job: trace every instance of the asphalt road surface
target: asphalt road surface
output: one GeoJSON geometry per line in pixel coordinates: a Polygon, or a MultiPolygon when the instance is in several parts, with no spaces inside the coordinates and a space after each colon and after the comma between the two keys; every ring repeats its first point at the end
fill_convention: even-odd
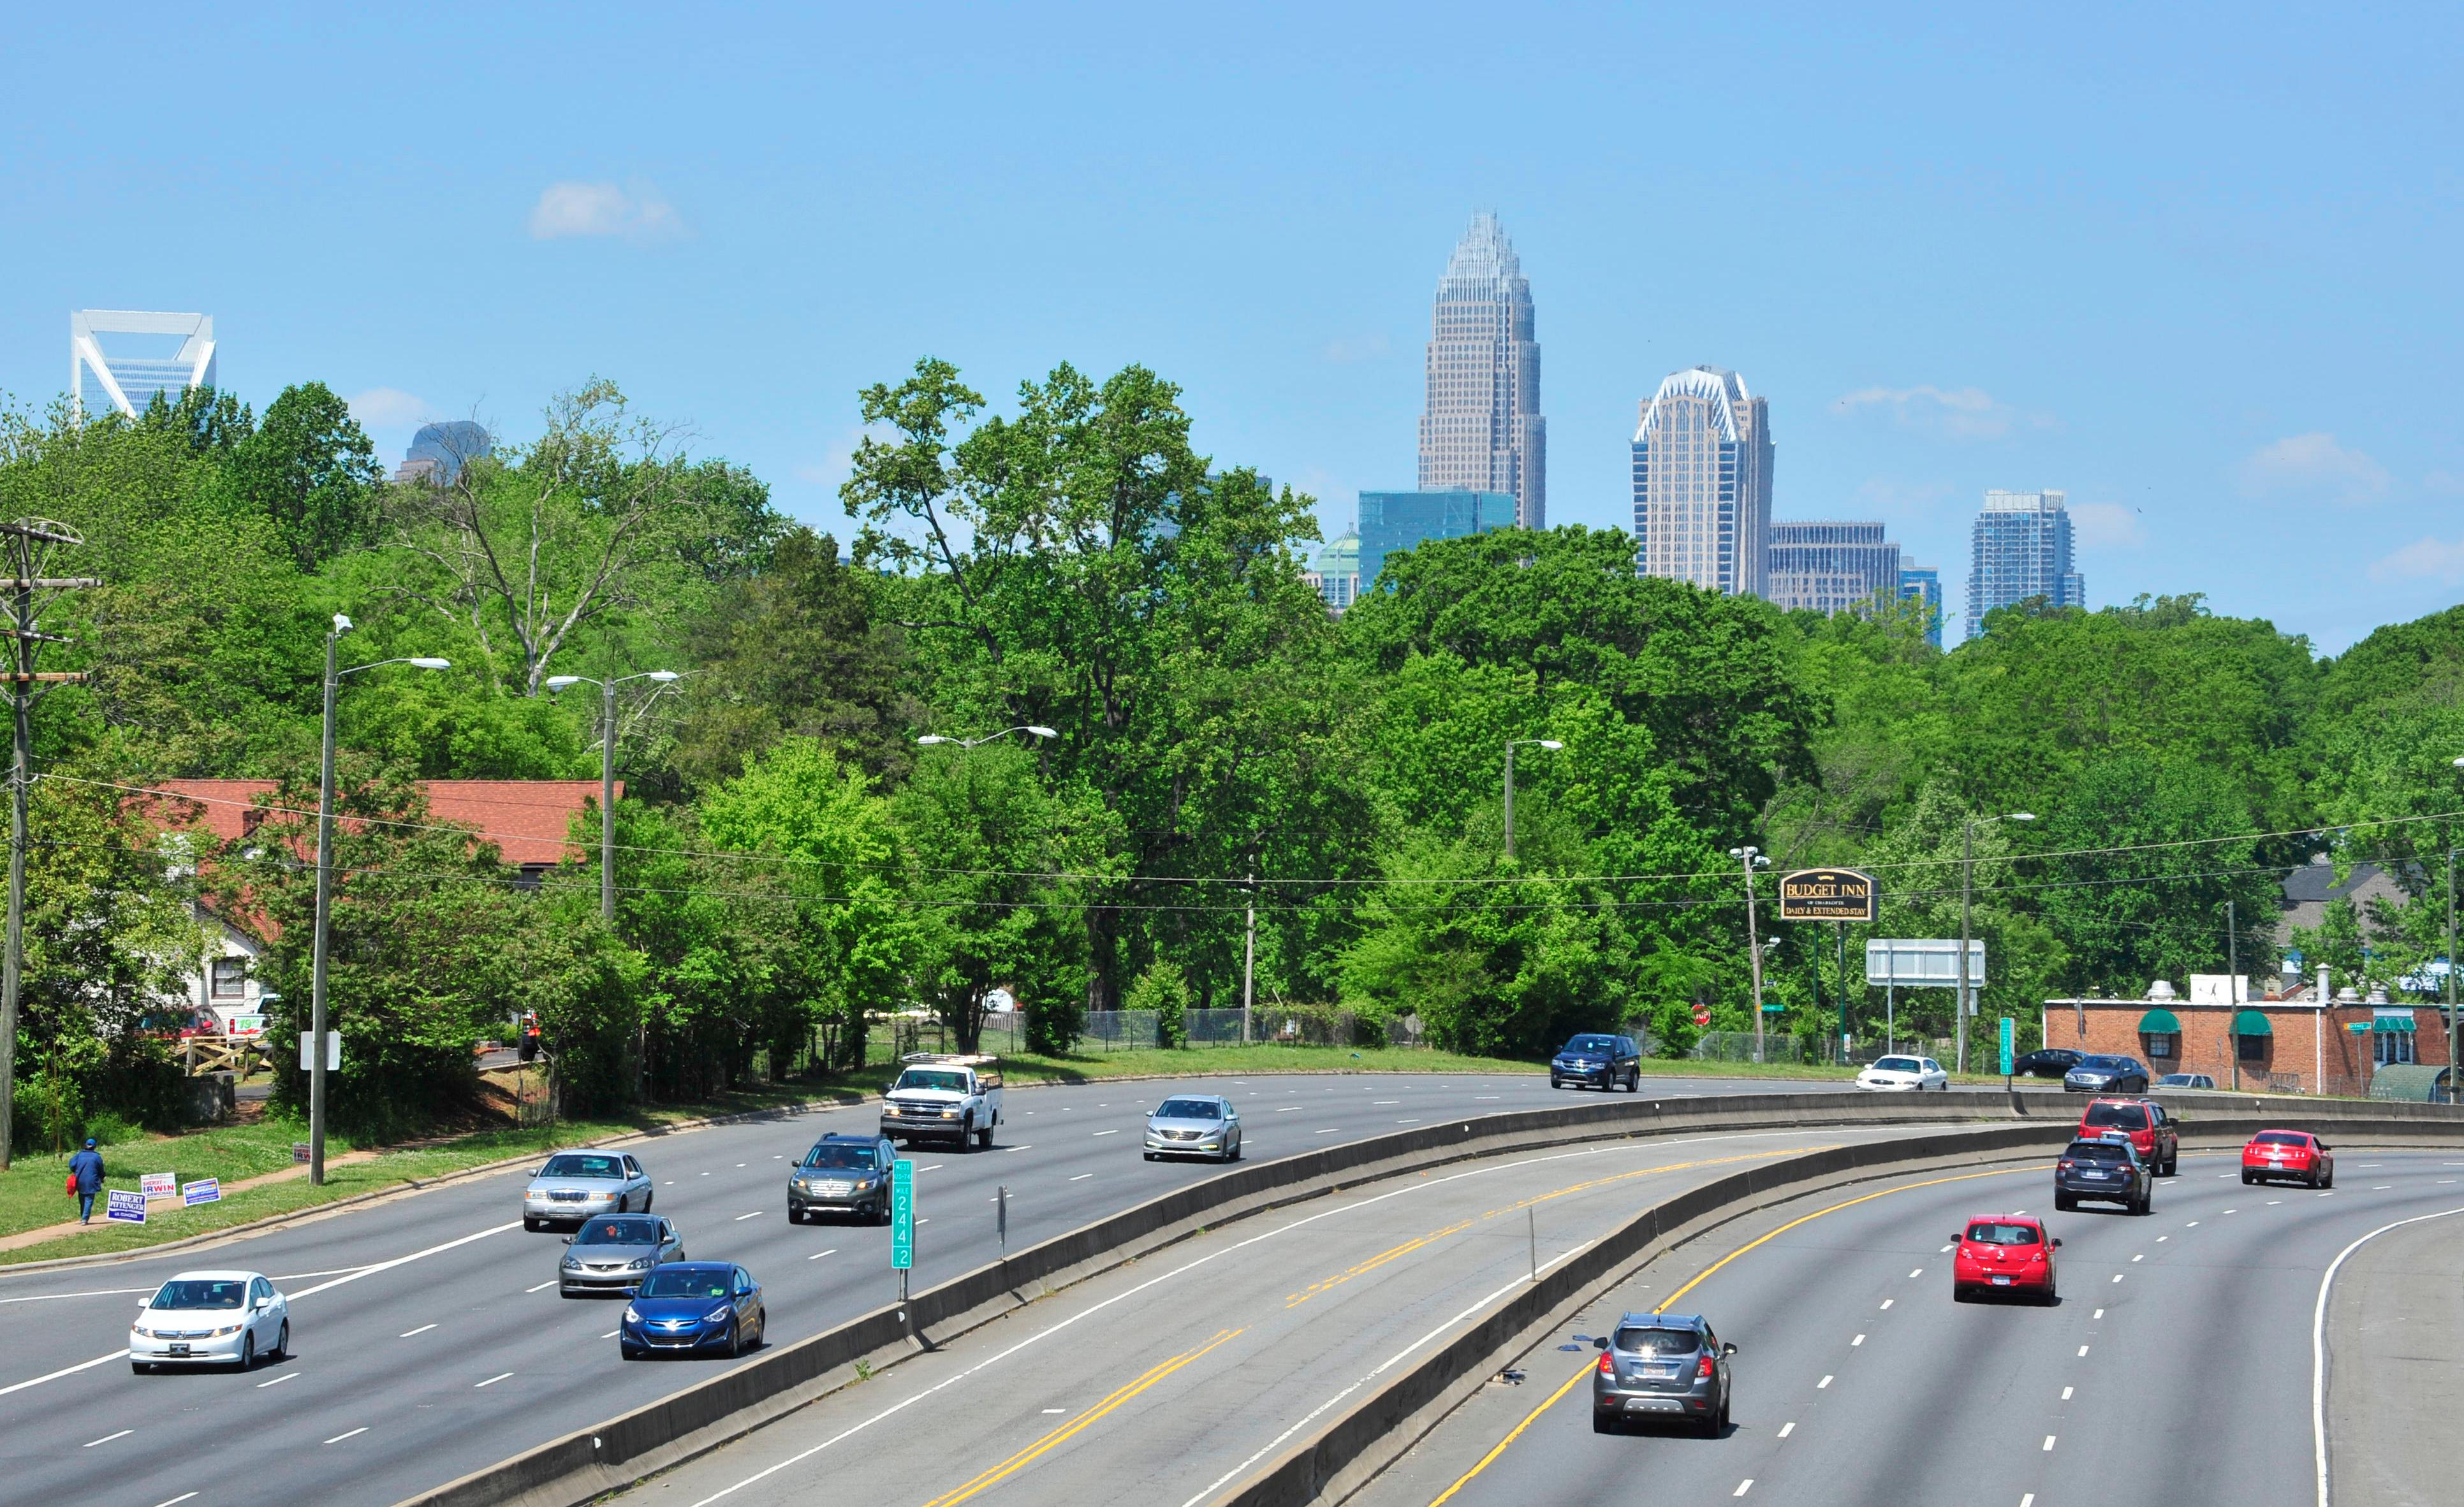
{"type": "MultiPolygon", "coordinates": [[[[9,1499],[57,1504],[389,1503],[669,1392],[692,1379],[691,1363],[625,1364],[616,1355],[614,1300],[561,1300],[554,1289],[561,1237],[519,1228],[519,1174],[508,1170],[204,1249],[81,1269],[0,1276],[0,1463],[9,1499]],[[212,1266],[267,1272],[291,1299],[295,1357],[249,1374],[192,1372],[133,1376],[124,1358],[126,1328],[139,1299],[173,1271],[212,1266]]],[[[917,1148],[919,1286],[972,1269],[995,1255],[994,1188],[1011,1189],[1011,1241],[1028,1245],[1217,1171],[1204,1165],[1143,1162],[1137,1145],[1144,1111],[1176,1085],[1158,1081],[1012,1090],[999,1145],[988,1154],[917,1148]]],[[[693,1257],[739,1260],[765,1284],[773,1343],[801,1339],[893,1298],[885,1229],[786,1224],[782,1190],[787,1168],[825,1130],[871,1128],[878,1107],[869,1104],[661,1137],[633,1147],[658,1185],[655,1211],[676,1219],[693,1257]]],[[[1242,1106],[1247,1159],[1268,1159],[1422,1122],[1583,1100],[1529,1076],[1379,1075],[1204,1080],[1242,1106]]],[[[1657,1097],[1847,1085],[1660,1079],[1649,1085],[1657,1097]]]]}
{"type": "MultiPolygon", "coordinates": [[[[2464,1155],[2344,1148],[2333,1191],[2242,1186],[2234,1154],[2184,1154],[2179,1177],[2159,1182],[2152,1215],[2054,1212],[2046,1170],[1946,1180],[1938,1174],[1839,1190],[1758,1215],[1661,1258],[1530,1353],[1525,1386],[1488,1385],[1354,1500],[1364,1507],[1519,1507],[1523,1504],[1671,1502],[2061,1507],[2071,1503],[2233,1502],[2286,1507],[2319,1501],[2312,1430],[2313,1317],[2324,1270],[2353,1239],[2396,1219],[2464,1207],[2464,1155]],[[1560,1354],[1555,1345],[1661,1303],[1707,1316],[1724,1341],[1738,1344],[1732,1428],[1724,1438],[1595,1434],[1590,1414],[1589,1350],[1560,1354]],[[2041,1213],[2060,1239],[2058,1306],[1952,1302],[1946,1237],[1972,1213],[2041,1213]]],[[[2329,1441],[2340,1457],[2356,1447],[2341,1430],[2329,1441]]],[[[2455,1285],[2451,1229],[2444,1282],[2455,1285]]]]}
{"type": "Polygon", "coordinates": [[[620,1501],[644,1507],[787,1507],[811,1501],[818,1480],[836,1500],[954,1507],[976,1498],[1040,1507],[1196,1507],[1239,1479],[1296,1430],[1454,1334],[1486,1304],[1630,1219],[1637,1207],[1764,1161],[1843,1142],[1908,1134],[1906,1127],[1706,1133],[1516,1153],[1382,1182],[1211,1232],[1067,1290],[849,1387],[627,1493],[620,1501]]]}

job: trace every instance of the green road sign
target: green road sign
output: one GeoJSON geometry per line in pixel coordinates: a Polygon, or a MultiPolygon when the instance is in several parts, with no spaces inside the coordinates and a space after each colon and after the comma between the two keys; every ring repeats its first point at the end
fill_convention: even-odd
{"type": "Polygon", "coordinates": [[[2000,1073],[2007,1078],[2013,1074],[2013,1021],[2012,1017],[2001,1017],[1999,1023],[2000,1073]]]}
{"type": "Polygon", "coordinates": [[[913,1267],[914,1229],[913,1186],[913,1163],[907,1158],[894,1161],[892,1171],[892,1210],[891,1264],[894,1270],[906,1271],[913,1267]]]}

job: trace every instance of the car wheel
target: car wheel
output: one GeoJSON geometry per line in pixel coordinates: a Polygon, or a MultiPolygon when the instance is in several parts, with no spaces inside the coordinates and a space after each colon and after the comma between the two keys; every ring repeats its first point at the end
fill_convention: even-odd
{"type": "Polygon", "coordinates": [[[522,1223],[525,1231],[531,1233],[536,1233],[542,1227],[538,1219],[528,1216],[524,1216],[522,1223]]]}
{"type": "Polygon", "coordinates": [[[132,1373],[138,1375],[147,1375],[152,1374],[154,1367],[151,1364],[143,1362],[131,1362],[132,1373]]]}
{"type": "Polygon", "coordinates": [[[2057,1212],[2074,1212],[2078,1206],[2076,1200],[2072,1195],[2057,1192],[2055,1201],[2057,1212]]]}
{"type": "Polygon", "coordinates": [[[988,1124],[977,1132],[977,1146],[979,1149],[989,1150],[993,1145],[994,1127],[988,1124]]]}
{"type": "Polygon", "coordinates": [[[1970,1300],[1970,1293],[1969,1287],[1965,1284],[1954,1282],[1952,1294],[1954,1302],[1963,1303],[1970,1300]]]}
{"type": "Polygon", "coordinates": [[[727,1333],[725,1347],[725,1353],[730,1360],[739,1358],[743,1352],[742,1333],[740,1327],[735,1321],[731,1320],[727,1333]]]}
{"type": "Polygon", "coordinates": [[[1618,1431],[1616,1419],[1610,1414],[1595,1410],[1593,1416],[1593,1424],[1594,1431],[1598,1434],[1611,1434],[1618,1431]]]}
{"type": "Polygon", "coordinates": [[[2241,1174],[2241,1181],[2244,1186],[2253,1186],[2256,1180],[2254,1173],[2246,1168],[2241,1174]]]}
{"type": "Polygon", "coordinates": [[[643,1358],[644,1352],[640,1347],[620,1343],[620,1358],[625,1361],[636,1361],[643,1358]]]}
{"type": "Polygon", "coordinates": [[[2334,1185],[2334,1173],[2331,1166],[2321,1185],[2323,1189],[2332,1189],[2334,1185]]]}
{"type": "Polygon", "coordinates": [[[1562,1088],[1562,1081],[1556,1075],[1552,1074],[1550,1079],[1550,1086],[1552,1091],[1562,1088]]]}
{"type": "Polygon", "coordinates": [[[2043,1292],[2040,1301],[2044,1306],[2057,1306],[2058,1302],[2057,1290],[2056,1284],[2048,1283],[2043,1292]]]}
{"type": "Polygon", "coordinates": [[[1147,1151],[1143,1153],[1143,1159],[1151,1163],[1157,1159],[1157,1154],[1152,1151],[1147,1151]]]}
{"type": "Polygon", "coordinates": [[[257,1360],[257,1355],[253,1332],[243,1333],[243,1342],[240,1353],[238,1368],[244,1372],[254,1369],[257,1360]]]}
{"type": "Polygon", "coordinates": [[[1629,1073],[1626,1088],[1629,1093],[1639,1093],[1639,1066],[1629,1073]]]}
{"type": "Polygon", "coordinates": [[[278,1362],[289,1359],[290,1329],[286,1318],[279,1327],[275,1343],[270,1354],[270,1359],[278,1362]]]}
{"type": "Polygon", "coordinates": [[[654,1196],[654,1190],[645,1190],[642,1212],[647,1213],[651,1212],[654,1196]]]}

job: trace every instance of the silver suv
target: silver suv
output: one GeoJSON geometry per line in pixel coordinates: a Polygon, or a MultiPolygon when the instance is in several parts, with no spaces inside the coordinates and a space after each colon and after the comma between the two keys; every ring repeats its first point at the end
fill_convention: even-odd
{"type": "Polygon", "coordinates": [[[670,1219],[658,1216],[635,1214],[601,1216],[585,1220],[578,1234],[567,1238],[567,1251],[560,1264],[560,1296],[568,1298],[590,1292],[629,1292],[655,1266],[687,1258],[680,1236],[670,1219]]]}
{"type": "Polygon", "coordinates": [[[650,1211],[653,1195],[650,1179],[633,1156],[616,1151],[574,1150],[553,1153],[535,1174],[524,1192],[523,1228],[534,1232],[553,1223],[576,1223],[602,1213],[650,1211]]]}
{"type": "Polygon", "coordinates": [[[1595,1432],[1620,1432],[1635,1421],[1684,1419],[1705,1437],[1719,1437],[1728,1420],[1732,1383],[1728,1361],[1738,1347],[1720,1343],[1703,1317],[1650,1313],[1622,1315],[1614,1332],[1593,1342],[1602,1353],[1593,1377],[1595,1432]]]}

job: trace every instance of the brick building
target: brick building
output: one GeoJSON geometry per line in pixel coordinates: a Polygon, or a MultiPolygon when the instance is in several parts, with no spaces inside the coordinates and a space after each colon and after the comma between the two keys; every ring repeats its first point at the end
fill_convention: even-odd
{"type": "Polygon", "coordinates": [[[2144,999],[2056,999],[2044,1003],[2044,1045],[2091,1053],[2132,1056],[2147,1063],[2153,1073],[2205,1073],[2221,1087],[2362,1097],[2378,1066],[2395,1061],[2449,1066],[2447,1025],[2442,1006],[2390,1004],[2375,992],[2366,1001],[2346,988],[2322,1006],[2313,997],[2191,1003],[2160,980],[2144,999]]]}

